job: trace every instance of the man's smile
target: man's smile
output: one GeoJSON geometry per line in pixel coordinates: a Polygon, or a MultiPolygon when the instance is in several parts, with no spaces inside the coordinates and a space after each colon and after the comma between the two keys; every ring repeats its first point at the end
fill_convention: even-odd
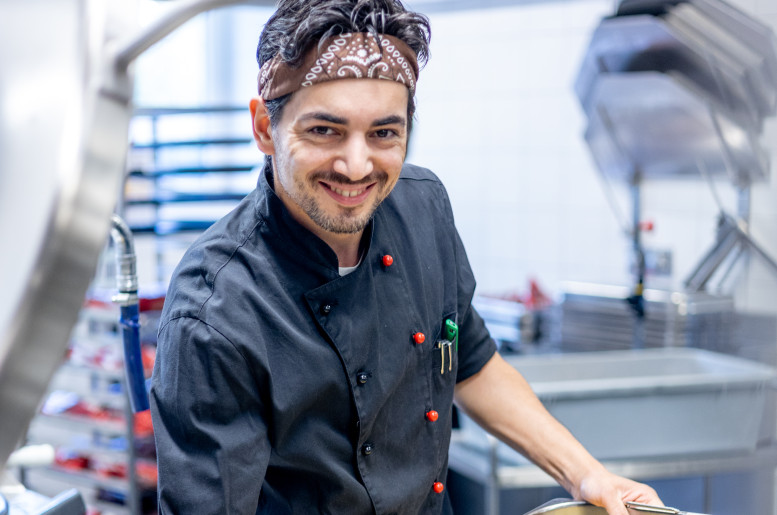
{"type": "Polygon", "coordinates": [[[319,180],[319,183],[325,192],[336,201],[341,204],[352,206],[362,203],[370,193],[377,182],[365,186],[363,185],[348,188],[343,185],[337,185],[319,180]]]}

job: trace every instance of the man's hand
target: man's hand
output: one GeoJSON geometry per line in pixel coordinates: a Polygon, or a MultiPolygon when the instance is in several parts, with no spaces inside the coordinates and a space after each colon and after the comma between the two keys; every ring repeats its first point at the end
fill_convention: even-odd
{"type": "Polygon", "coordinates": [[[496,354],[479,372],[456,385],[456,399],[458,406],[483,427],[497,437],[525,455],[544,470],[576,498],[605,508],[609,515],[629,515],[624,503],[630,501],[646,504],[663,505],[653,489],[647,486],[610,473],[584,449],[582,445],[558,422],[547,411],[520,374],[496,354]]]}
{"type": "Polygon", "coordinates": [[[649,486],[615,475],[603,469],[601,472],[585,477],[580,483],[578,491],[574,493],[576,499],[583,500],[606,509],[609,515],[630,515],[625,507],[627,501],[658,506],[664,505],[654,490],[649,486]]]}

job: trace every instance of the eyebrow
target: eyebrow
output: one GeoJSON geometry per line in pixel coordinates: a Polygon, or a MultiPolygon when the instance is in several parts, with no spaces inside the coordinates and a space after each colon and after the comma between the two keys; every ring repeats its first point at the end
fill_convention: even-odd
{"type": "MultiPolygon", "coordinates": [[[[347,119],[324,112],[312,112],[301,116],[299,121],[318,120],[340,125],[347,125],[348,121],[347,119]]],[[[391,115],[384,118],[378,119],[372,122],[371,126],[380,126],[398,124],[403,127],[406,125],[405,118],[397,115],[391,115]]]]}
{"type": "Polygon", "coordinates": [[[344,125],[347,123],[347,119],[329,114],[324,112],[313,112],[305,114],[300,117],[300,121],[317,120],[323,121],[335,124],[344,125]]]}
{"type": "Polygon", "coordinates": [[[376,120],[372,124],[372,126],[378,126],[398,124],[404,127],[405,125],[405,121],[404,117],[399,116],[395,115],[390,116],[376,120]]]}

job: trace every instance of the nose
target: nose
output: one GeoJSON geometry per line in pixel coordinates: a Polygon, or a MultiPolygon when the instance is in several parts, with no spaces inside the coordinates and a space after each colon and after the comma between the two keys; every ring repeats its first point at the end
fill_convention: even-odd
{"type": "Polygon", "coordinates": [[[341,173],[353,181],[357,181],[369,175],[373,170],[373,158],[370,147],[364,137],[355,134],[350,136],[344,141],[340,151],[334,162],[333,168],[335,172],[341,173]]]}

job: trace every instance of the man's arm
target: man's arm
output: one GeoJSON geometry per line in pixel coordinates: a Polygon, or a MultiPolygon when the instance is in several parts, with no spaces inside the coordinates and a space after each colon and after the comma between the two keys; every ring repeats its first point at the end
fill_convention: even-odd
{"type": "Polygon", "coordinates": [[[526,456],[549,474],[575,497],[606,508],[610,515],[629,515],[623,502],[630,501],[656,505],[662,505],[655,491],[648,486],[615,475],[609,472],[585,450],[569,431],[549,414],[520,373],[502,359],[497,352],[479,372],[458,384],[455,392],[456,404],[466,413],[488,431],[526,456]]]}
{"type": "Polygon", "coordinates": [[[248,514],[256,511],[270,452],[269,444],[256,384],[249,367],[238,350],[214,328],[195,318],[182,317],[174,319],[164,326],[160,332],[150,398],[157,450],[159,503],[160,514],[186,513],[209,514],[248,514]]]}

